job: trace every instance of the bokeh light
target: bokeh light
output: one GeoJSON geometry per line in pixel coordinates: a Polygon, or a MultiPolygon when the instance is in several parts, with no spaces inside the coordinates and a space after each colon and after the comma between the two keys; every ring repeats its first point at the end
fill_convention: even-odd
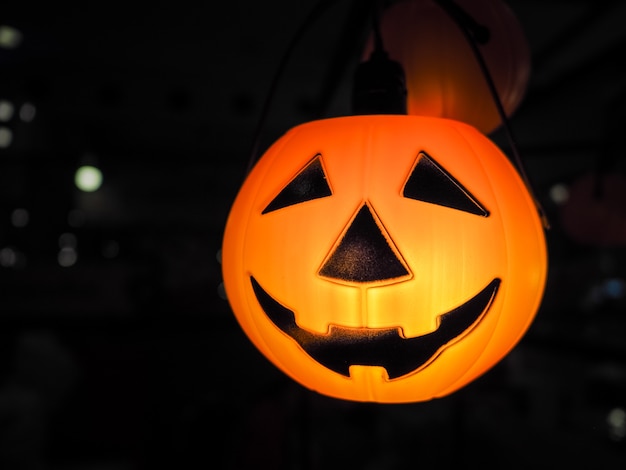
{"type": "Polygon", "coordinates": [[[21,44],[23,37],[22,33],[17,29],[11,26],[7,25],[0,25],[0,47],[7,49],[15,49],[21,44]]]}
{"type": "Polygon", "coordinates": [[[552,186],[549,191],[550,197],[555,204],[564,204],[569,198],[569,192],[568,187],[564,184],[560,183],[552,186]]]}
{"type": "Polygon", "coordinates": [[[19,112],[19,116],[22,121],[27,122],[31,122],[34,118],[36,114],[36,108],[33,104],[29,102],[25,102],[20,108],[19,112]]]}
{"type": "Polygon", "coordinates": [[[27,209],[21,208],[17,208],[12,211],[11,216],[11,223],[14,227],[18,228],[22,228],[28,225],[30,219],[30,215],[27,209]]]}
{"type": "Polygon", "coordinates": [[[5,122],[10,121],[14,114],[14,106],[9,100],[2,99],[0,102],[0,121],[5,122]]]}
{"type": "Polygon", "coordinates": [[[102,172],[97,167],[89,165],[79,167],[75,174],[75,184],[81,191],[88,192],[93,192],[97,190],[101,187],[103,179],[102,172]]]}

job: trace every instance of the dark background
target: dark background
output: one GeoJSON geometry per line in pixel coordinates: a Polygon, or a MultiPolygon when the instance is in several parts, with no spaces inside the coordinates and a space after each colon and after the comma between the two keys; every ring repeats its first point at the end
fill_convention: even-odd
{"type": "MultiPolygon", "coordinates": [[[[229,207],[243,178],[260,121],[262,149],[291,126],[314,118],[347,113],[352,73],[366,26],[361,22],[362,1],[339,0],[312,25],[297,46],[280,81],[266,120],[261,121],[263,106],[284,51],[315,4],[314,0],[245,2],[152,2],[139,8],[131,2],[5,2],[0,11],[0,24],[16,27],[23,35],[17,47],[0,49],[0,98],[14,103],[16,115],[2,125],[12,130],[12,144],[0,150],[0,469],[121,470],[147,468],[396,469],[403,468],[446,469],[468,464],[489,468],[623,468],[626,460],[626,365],[625,234],[624,161],[624,96],[626,81],[626,3],[615,0],[508,0],[529,39],[533,68],[525,99],[511,119],[520,152],[553,227],[547,232],[550,266],[544,301],[531,330],[504,361],[468,387],[445,399],[405,405],[355,404],[313,394],[282,376],[249,344],[220,293],[221,276],[218,252],[229,207]],[[84,162],[94,162],[104,171],[104,185],[95,193],[80,193],[73,184],[74,170],[84,162]],[[606,174],[618,182],[599,199],[573,195],[583,176],[606,174]],[[58,256],[63,247],[75,247],[76,263],[62,268],[58,256]],[[26,102],[37,109],[34,119],[25,123],[16,113],[26,102]],[[574,203],[579,224],[564,226],[561,214],[574,203]],[[551,198],[557,186],[570,189],[570,203],[557,203],[551,198]],[[610,244],[593,235],[580,236],[590,226],[614,235],[610,244]],[[19,222],[26,209],[29,223],[19,222]],[[612,218],[596,219],[605,210],[612,218]]],[[[507,151],[507,141],[498,130],[491,137],[507,151]]]]}

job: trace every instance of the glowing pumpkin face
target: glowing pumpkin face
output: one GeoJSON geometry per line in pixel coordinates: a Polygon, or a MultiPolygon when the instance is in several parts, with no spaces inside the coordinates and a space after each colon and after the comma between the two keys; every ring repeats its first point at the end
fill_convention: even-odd
{"type": "Polygon", "coordinates": [[[326,395],[347,400],[395,403],[421,401],[450,394],[485,372],[506,355],[520,339],[536,314],[544,289],[547,261],[543,230],[535,206],[517,172],[498,148],[475,128],[459,122],[439,118],[388,115],[343,117],[311,122],[293,128],[264,154],[243,184],[231,210],[225,232],[222,257],[224,282],[229,302],[244,332],[262,353],[282,371],[306,387],[326,395]]]}

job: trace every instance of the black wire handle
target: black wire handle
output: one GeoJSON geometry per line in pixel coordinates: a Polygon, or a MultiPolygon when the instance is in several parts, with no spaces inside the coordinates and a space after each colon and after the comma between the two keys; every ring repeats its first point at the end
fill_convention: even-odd
{"type": "Polygon", "coordinates": [[[432,0],[437,4],[456,22],[459,28],[463,33],[473,52],[483,75],[486,81],[495,104],[512,151],[517,168],[535,204],[542,222],[544,229],[549,230],[550,224],[546,214],[541,204],[536,196],[529,178],[527,174],[514,137],[511,126],[490,73],[483,57],[477,45],[487,43],[489,36],[489,31],[483,26],[478,23],[466,12],[452,0],[432,0]]]}
{"type": "Polygon", "coordinates": [[[320,0],[308,14],[290,41],[282,57],[274,76],[264,103],[254,136],[249,159],[246,171],[246,175],[250,172],[258,157],[258,150],[264,125],[280,79],[291,57],[293,51],[301,38],[307,31],[310,26],[334,3],[339,0],[320,0]]]}
{"type": "Polygon", "coordinates": [[[372,0],[372,14],[371,23],[374,46],[373,46],[375,51],[385,51],[381,30],[381,20],[382,12],[385,7],[382,0],[372,0]]]}

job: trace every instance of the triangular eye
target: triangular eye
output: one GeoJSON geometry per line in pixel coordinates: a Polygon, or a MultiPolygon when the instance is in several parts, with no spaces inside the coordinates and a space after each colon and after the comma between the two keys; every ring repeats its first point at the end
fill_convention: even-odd
{"type": "Polygon", "coordinates": [[[489,211],[465,188],[453,177],[424,152],[420,152],[415,166],[404,187],[403,196],[409,198],[448,207],[484,217],[489,217],[489,211]]]}
{"type": "Polygon", "coordinates": [[[315,158],[294,177],[281,191],[265,208],[262,212],[264,214],[289,206],[315,199],[331,196],[332,193],[326,178],[321,161],[321,155],[317,154],[315,158]]]}

